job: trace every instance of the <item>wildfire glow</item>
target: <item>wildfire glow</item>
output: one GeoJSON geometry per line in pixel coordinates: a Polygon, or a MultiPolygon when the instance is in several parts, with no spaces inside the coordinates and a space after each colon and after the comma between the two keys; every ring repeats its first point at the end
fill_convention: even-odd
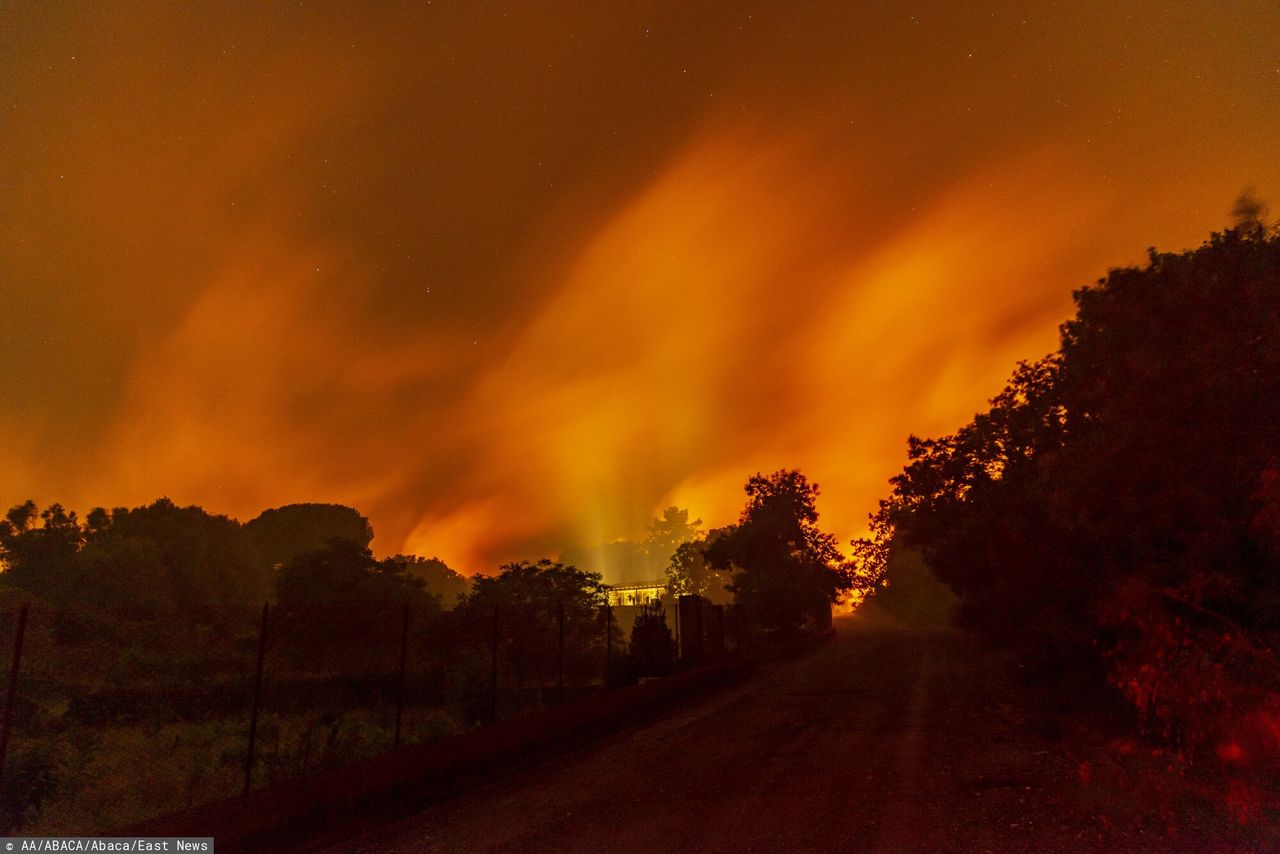
{"type": "Polygon", "coordinates": [[[274,17],[113,8],[76,23],[9,10],[6,29],[21,33],[27,52],[0,52],[0,284],[5,403],[0,409],[0,501],[115,506],[168,497],[245,519],[288,501],[351,503],[372,517],[376,551],[436,554],[466,572],[640,534],[657,510],[678,503],[712,526],[735,519],[749,474],[797,467],[822,485],[822,524],[845,540],[857,535],[903,458],[906,435],[950,432],[996,394],[1016,361],[1052,350],[1073,290],[1154,244],[1178,249],[1222,225],[1232,196],[1250,183],[1265,197],[1280,181],[1270,150],[1280,119],[1255,108],[1273,94],[1274,77],[1230,77],[1241,111],[1212,78],[1157,62],[1174,44],[1199,70],[1265,67],[1216,22],[1084,20],[1057,6],[1005,18],[947,12],[910,17],[889,6],[850,17],[847,32],[893,32],[851,50],[840,9],[809,19],[787,5],[743,20],[729,7],[574,17],[512,7],[503,17],[410,4],[359,17],[305,7],[274,17]],[[1124,32],[1124,74],[1097,57],[1124,32]],[[1206,155],[1203,127],[1219,128],[1224,140],[1206,155]]]}

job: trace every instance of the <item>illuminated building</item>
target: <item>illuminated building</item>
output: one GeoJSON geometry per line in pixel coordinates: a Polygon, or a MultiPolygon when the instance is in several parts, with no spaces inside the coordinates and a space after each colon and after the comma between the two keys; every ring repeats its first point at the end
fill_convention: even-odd
{"type": "Polygon", "coordinates": [[[666,584],[665,580],[645,581],[607,586],[608,603],[613,607],[638,606],[661,600],[667,595],[666,584]]]}

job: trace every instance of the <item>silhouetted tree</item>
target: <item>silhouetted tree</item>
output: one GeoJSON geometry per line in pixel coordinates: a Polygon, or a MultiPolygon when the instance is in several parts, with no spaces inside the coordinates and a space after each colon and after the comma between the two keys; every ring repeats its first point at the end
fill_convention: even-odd
{"type": "Polygon", "coordinates": [[[224,516],[214,516],[197,507],[180,508],[166,498],[135,509],[116,508],[109,514],[99,507],[89,514],[87,525],[81,526],[75,514],[55,503],[38,515],[42,524],[36,525],[35,505],[30,502],[12,509],[0,525],[0,555],[6,567],[5,580],[53,603],[104,612],[122,608],[132,614],[150,611],[179,611],[192,615],[261,601],[270,589],[266,570],[239,523],[224,516]]]}
{"type": "Polygon", "coordinates": [[[348,539],[335,538],[325,548],[297,557],[284,567],[279,575],[276,632],[287,653],[299,664],[320,670],[364,666],[391,659],[381,652],[396,646],[401,632],[403,606],[409,604],[419,623],[438,610],[438,600],[425,593],[422,580],[407,575],[404,563],[395,559],[377,561],[369,550],[348,539]]]}
{"type": "Polygon", "coordinates": [[[64,583],[69,568],[84,541],[84,533],[74,512],[67,511],[59,504],[53,504],[40,513],[32,500],[10,508],[0,526],[0,561],[5,568],[4,581],[43,598],[52,597],[64,583]]]}
{"type": "Polygon", "coordinates": [[[389,560],[403,564],[405,574],[409,577],[421,580],[427,593],[437,597],[444,608],[453,608],[470,589],[470,583],[468,579],[452,569],[443,561],[437,557],[427,558],[416,556],[397,555],[389,560]]]}
{"type": "Polygon", "coordinates": [[[799,471],[781,470],[767,477],[758,474],[750,478],[744,489],[749,497],[738,524],[710,543],[705,552],[708,563],[715,569],[732,571],[735,600],[749,616],[767,629],[794,630],[809,622],[826,623],[832,605],[851,584],[839,566],[841,558],[833,536],[818,529],[816,503],[818,484],[811,484],[799,471]]]}
{"type": "Polygon", "coordinates": [[[1280,467],[1280,241],[1258,222],[1259,206],[1237,211],[1243,225],[1181,255],[1151,252],[1146,267],[1112,270],[1105,280],[1075,292],[1077,315],[1062,326],[1060,350],[1036,363],[1022,364],[991,408],[950,437],[909,440],[910,460],[879,516],[962,596],[961,614],[969,624],[1022,649],[1052,673],[1070,665],[1087,678],[1109,668],[1113,681],[1147,714],[1186,717],[1193,693],[1203,709],[1210,702],[1202,689],[1188,693],[1177,714],[1151,698],[1180,696],[1173,683],[1205,685],[1202,663],[1225,667],[1223,636],[1261,651],[1280,643],[1280,555],[1268,531],[1275,473],[1280,467]]]}
{"type": "Polygon", "coordinates": [[[676,653],[676,645],[666,619],[664,606],[659,602],[652,602],[641,606],[632,627],[629,644],[629,654],[632,666],[639,677],[661,676],[670,673],[674,668],[676,653]]]}
{"type": "Polygon", "coordinates": [[[649,565],[660,571],[669,565],[678,548],[684,543],[694,541],[700,538],[701,519],[689,520],[689,510],[673,506],[666,507],[662,515],[650,522],[644,546],[649,558],[649,565]]]}
{"type": "MultiPolygon", "coordinates": [[[[106,567],[122,554],[121,540],[132,542],[135,554],[154,548],[165,576],[160,593],[139,593],[143,599],[158,595],[183,613],[199,613],[207,610],[249,605],[261,602],[270,592],[270,576],[254,545],[238,522],[225,516],[210,514],[198,506],[180,507],[164,497],[149,505],[131,509],[117,508],[107,517],[94,511],[95,526],[80,556],[88,564],[106,567]],[[98,556],[99,550],[110,550],[115,557],[98,556]]],[[[96,577],[89,571],[79,572],[78,585],[93,585],[96,577]]],[[[152,581],[140,573],[135,582],[140,586],[152,581]]]]}
{"type": "Polygon", "coordinates": [[[315,503],[299,503],[266,510],[245,525],[245,529],[258,545],[269,567],[282,566],[297,557],[324,548],[334,538],[349,540],[361,548],[368,548],[374,535],[370,522],[355,509],[343,505],[315,503]]]}
{"type": "Polygon", "coordinates": [[[102,617],[137,620],[157,615],[174,615],[179,609],[171,572],[158,545],[153,541],[140,537],[106,537],[98,536],[74,559],[60,581],[54,599],[65,608],[96,613],[102,617]]]}
{"type": "Polygon", "coordinates": [[[704,597],[718,604],[726,604],[732,600],[732,594],[728,589],[732,582],[731,572],[714,569],[707,561],[706,552],[709,544],[732,530],[731,528],[714,529],[703,538],[682,543],[671,557],[666,571],[669,592],[676,595],[692,594],[704,597]]]}
{"type": "Polygon", "coordinates": [[[604,644],[604,631],[600,616],[607,595],[599,574],[544,559],[534,563],[527,561],[503,565],[496,576],[477,575],[472,580],[472,590],[457,606],[453,614],[473,646],[488,647],[493,610],[497,607],[503,663],[509,667],[518,686],[542,683],[550,679],[554,668],[558,626],[558,608],[563,604],[565,616],[566,670],[575,681],[584,678],[598,665],[593,654],[604,644]]]}

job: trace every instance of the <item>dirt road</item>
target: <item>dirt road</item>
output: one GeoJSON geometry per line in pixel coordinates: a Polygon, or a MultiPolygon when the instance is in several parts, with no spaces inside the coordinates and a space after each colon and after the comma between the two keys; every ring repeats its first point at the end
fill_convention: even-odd
{"type": "Polygon", "coordinates": [[[896,629],[855,617],[837,620],[837,640],[804,658],[768,668],[750,680],[678,710],[656,723],[627,732],[419,813],[333,850],[367,852],[474,851],[759,851],[963,851],[1206,850],[1234,847],[1214,835],[1212,821],[1171,826],[1158,794],[1105,773],[1104,748],[1056,733],[1032,696],[1012,683],[1007,664],[955,632],[896,629]]]}

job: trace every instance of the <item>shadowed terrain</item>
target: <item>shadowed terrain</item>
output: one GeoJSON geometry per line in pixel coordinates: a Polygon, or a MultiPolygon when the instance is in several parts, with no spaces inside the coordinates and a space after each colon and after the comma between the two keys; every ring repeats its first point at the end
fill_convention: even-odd
{"type": "Polygon", "coordinates": [[[750,680],[653,723],[527,771],[339,846],[344,851],[649,850],[653,851],[950,850],[1213,849],[1251,847],[1240,831],[1227,829],[1206,804],[1159,783],[1158,758],[1141,751],[1118,752],[1101,736],[1059,725],[1057,711],[1010,680],[1011,666],[965,636],[944,629],[902,628],[867,615],[839,618],[833,643],[798,661],[781,663],[750,680]]]}

